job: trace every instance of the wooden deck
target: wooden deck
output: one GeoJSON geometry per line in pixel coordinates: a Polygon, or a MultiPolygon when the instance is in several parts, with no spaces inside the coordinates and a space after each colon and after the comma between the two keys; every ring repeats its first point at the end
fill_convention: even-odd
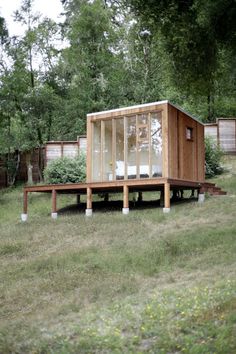
{"type": "Polygon", "coordinates": [[[129,211],[129,193],[137,192],[141,193],[147,191],[160,191],[163,198],[164,205],[163,212],[170,212],[170,191],[197,190],[199,194],[204,192],[205,182],[196,182],[178,179],[158,178],[154,178],[152,179],[141,179],[137,180],[133,179],[104,182],[81,183],[69,184],[58,184],[26,186],[24,188],[24,195],[22,221],[27,221],[28,205],[28,193],[36,192],[41,193],[51,193],[52,197],[52,218],[57,218],[57,194],[67,194],[86,195],[87,197],[86,215],[92,215],[92,194],[109,193],[123,193],[123,207],[122,212],[127,215],[129,211]]]}

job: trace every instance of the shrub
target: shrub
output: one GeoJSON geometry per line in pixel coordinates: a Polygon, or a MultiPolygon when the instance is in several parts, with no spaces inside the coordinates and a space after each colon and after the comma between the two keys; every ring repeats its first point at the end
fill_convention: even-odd
{"type": "Polygon", "coordinates": [[[205,141],[205,176],[209,178],[222,173],[223,169],[221,165],[221,160],[223,153],[219,146],[214,142],[212,138],[206,136],[205,141]]]}
{"type": "Polygon", "coordinates": [[[73,158],[65,157],[59,158],[50,162],[44,171],[44,178],[46,183],[52,184],[56,184],[77,183],[84,182],[86,177],[86,158],[84,154],[80,153],[77,157],[73,158]]]}

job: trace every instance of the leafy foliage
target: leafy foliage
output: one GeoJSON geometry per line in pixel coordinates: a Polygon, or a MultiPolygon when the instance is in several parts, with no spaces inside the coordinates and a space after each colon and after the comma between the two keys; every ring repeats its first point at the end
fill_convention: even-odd
{"type": "Polygon", "coordinates": [[[60,24],[34,13],[33,0],[22,0],[20,8],[15,12],[15,18],[25,29],[25,34],[20,37],[9,37],[4,18],[0,17],[0,128],[1,132],[0,153],[9,155],[17,151],[29,151],[44,144],[47,140],[75,140],[77,135],[86,133],[86,113],[166,99],[177,104],[190,113],[204,121],[211,121],[218,117],[236,116],[236,106],[235,102],[236,88],[235,33],[235,2],[231,0],[204,1],[200,0],[171,1],[117,0],[62,0],[65,12],[64,22],[60,24]]]}
{"type": "Polygon", "coordinates": [[[84,154],[80,153],[77,157],[73,158],[63,157],[55,160],[48,164],[44,171],[44,177],[46,182],[50,184],[54,184],[77,183],[84,182],[86,177],[86,160],[84,154]]]}
{"type": "MultiPolygon", "coordinates": [[[[209,121],[213,120],[216,116],[215,105],[219,95],[219,87],[222,83],[221,77],[222,73],[221,67],[222,61],[222,50],[227,52],[233,59],[235,56],[235,46],[233,42],[235,38],[236,30],[235,20],[236,12],[236,6],[234,1],[230,0],[226,1],[218,0],[214,1],[188,0],[182,1],[174,0],[170,1],[136,0],[128,0],[124,2],[130,4],[136,13],[150,30],[159,34],[163,45],[164,53],[169,64],[168,69],[171,79],[171,86],[177,87],[178,92],[182,94],[182,101],[185,101],[184,96],[193,101],[193,106],[197,105],[195,100],[201,98],[201,104],[204,97],[208,109],[205,112],[205,117],[209,121]]],[[[232,65],[231,70],[227,72],[227,77],[232,76],[234,66],[232,65]]],[[[231,96],[231,90],[229,90],[227,95],[225,91],[223,97],[231,96]]]]}
{"type": "Polygon", "coordinates": [[[205,166],[206,168],[205,173],[207,178],[213,177],[216,175],[220,174],[224,171],[221,165],[221,160],[223,153],[219,146],[209,137],[205,137],[205,166]]]}

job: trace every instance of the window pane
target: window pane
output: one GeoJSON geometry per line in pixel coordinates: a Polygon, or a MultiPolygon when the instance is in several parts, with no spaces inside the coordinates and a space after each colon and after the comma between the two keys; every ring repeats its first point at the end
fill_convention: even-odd
{"type": "Polygon", "coordinates": [[[103,180],[108,181],[113,179],[112,176],[112,169],[113,165],[112,160],[112,122],[111,120],[103,122],[105,123],[105,138],[103,154],[104,158],[103,156],[104,169],[103,167],[104,173],[103,180]]]}
{"type": "Polygon", "coordinates": [[[149,145],[148,141],[143,141],[145,142],[139,141],[138,146],[139,164],[139,170],[140,178],[148,178],[149,176],[149,145]]]}
{"type": "Polygon", "coordinates": [[[118,119],[114,120],[116,121],[116,179],[124,179],[124,118],[120,118],[122,119],[118,119]]]}
{"type": "Polygon", "coordinates": [[[138,124],[140,125],[144,124],[148,124],[148,114],[139,114],[138,117],[138,124]]]}
{"type": "Polygon", "coordinates": [[[93,141],[92,158],[92,177],[93,181],[101,181],[101,122],[99,121],[93,123],[93,138],[92,143],[93,141]]]}
{"type": "Polygon", "coordinates": [[[152,171],[152,175],[153,177],[162,176],[162,124],[161,113],[159,112],[157,113],[152,113],[151,116],[151,153],[152,171]]]}
{"type": "Polygon", "coordinates": [[[193,140],[193,128],[187,127],[186,130],[186,139],[189,140],[193,140]]]}
{"type": "Polygon", "coordinates": [[[137,174],[136,161],[136,118],[137,117],[133,116],[127,119],[127,160],[128,165],[127,170],[128,177],[129,179],[136,178],[137,174]]]}

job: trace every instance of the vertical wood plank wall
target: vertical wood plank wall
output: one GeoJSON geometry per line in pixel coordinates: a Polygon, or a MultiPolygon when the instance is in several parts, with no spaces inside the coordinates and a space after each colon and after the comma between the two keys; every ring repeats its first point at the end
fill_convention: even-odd
{"type": "Polygon", "coordinates": [[[168,110],[168,106],[167,104],[163,106],[162,117],[162,176],[165,177],[169,177],[169,165],[170,167],[169,160],[169,140],[168,133],[169,129],[168,110]]]}
{"type": "Polygon", "coordinates": [[[168,114],[169,126],[170,128],[168,132],[169,142],[169,173],[172,179],[173,178],[180,178],[179,173],[179,152],[178,135],[179,137],[178,128],[178,110],[174,107],[170,105],[168,105],[168,114]]]}
{"type": "Polygon", "coordinates": [[[198,173],[197,178],[198,181],[204,181],[205,179],[205,152],[204,133],[204,126],[198,123],[197,124],[197,132],[198,144],[197,148],[198,156],[198,164],[197,169],[198,173]]]}
{"type": "Polygon", "coordinates": [[[169,129],[168,133],[169,141],[169,178],[177,178],[194,181],[203,181],[205,178],[205,173],[204,168],[205,162],[204,131],[204,126],[193,119],[175,107],[168,105],[168,111],[169,129]],[[189,141],[186,137],[186,128],[192,128],[193,139],[189,141]]]}
{"type": "Polygon", "coordinates": [[[92,180],[92,136],[93,136],[91,119],[89,116],[87,119],[87,151],[86,168],[86,179],[87,183],[91,182],[92,180]]]}

